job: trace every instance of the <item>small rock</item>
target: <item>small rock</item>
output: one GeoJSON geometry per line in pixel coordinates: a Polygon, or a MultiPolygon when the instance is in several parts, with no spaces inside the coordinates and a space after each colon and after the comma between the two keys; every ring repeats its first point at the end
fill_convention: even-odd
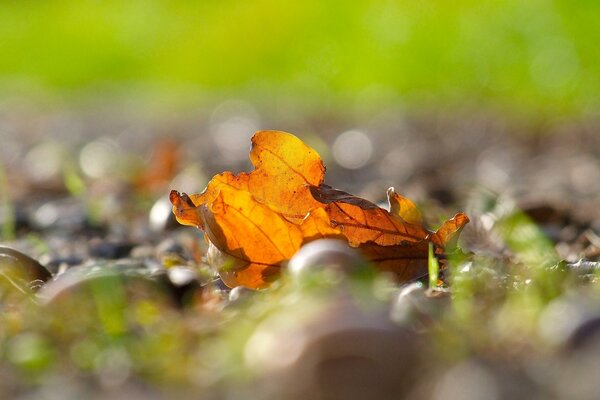
{"type": "Polygon", "coordinates": [[[167,270],[168,277],[173,284],[178,287],[184,287],[198,281],[196,272],[189,268],[181,267],[173,267],[167,270]]]}
{"type": "Polygon", "coordinates": [[[581,259],[576,262],[570,263],[566,263],[565,266],[568,270],[573,271],[579,275],[588,275],[597,273],[600,269],[600,262],[596,261],[590,261],[581,259]]]}
{"type": "Polygon", "coordinates": [[[165,256],[176,256],[182,259],[189,259],[186,249],[179,243],[175,240],[171,238],[167,238],[159,243],[156,247],[155,253],[158,260],[165,256]]]}
{"type": "Polygon", "coordinates": [[[434,379],[425,376],[423,384],[431,387],[434,383],[431,400],[460,399],[469,400],[492,399],[508,399],[523,400],[549,398],[548,394],[543,392],[516,364],[504,365],[500,363],[494,364],[473,358],[461,361],[450,368],[438,379],[434,379]]]}
{"type": "Polygon", "coordinates": [[[600,313],[594,316],[589,318],[576,327],[571,334],[568,341],[568,347],[575,349],[581,349],[585,348],[589,345],[600,345],[600,313]]]}
{"type": "Polygon", "coordinates": [[[62,171],[67,151],[65,144],[54,140],[44,140],[37,144],[27,152],[24,157],[24,170],[30,180],[35,183],[38,188],[57,191],[62,189],[63,183],[62,171]]]}
{"type": "Polygon", "coordinates": [[[228,297],[230,304],[238,304],[243,302],[257,292],[242,286],[238,286],[230,290],[228,297]]]}
{"type": "Polygon", "coordinates": [[[132,248],[129,256],[135,259],[146,259],[153,258],[155,255],[155,249],[153,246],[145,244],[141,244],[143,245],[138,245],[132,248]]]}
{"type": "Polygon", "coordinates": [[[61,270],[65,270],[72,267],[80,265],[84,262],[83,258],[75,255],[69,255],[62,257],[50,257],[48,261],[49,262],[45,262],[46,267],[55,275],[59,273],[61,270]]]}
{"type": "Polygon", "coordinates": [[[98,258],[109,259],[115,259],[124,258],[129,256],[131,251],[136,245],[131,243],[126,242],[122,242],[100,241],[100,242],[91,244],[89,250],[90,256],[98,258]]]}
{"type": "Polygon", "coordinates": [[[79,200],[68,198],[64,198],[45,202],[38,206],[30,215],[30,224],[34,227],[41,230],[58,230],[72,232],[81,230],[87,226],[88,219],[84,205],[79,200]]]}
{"type": "Polygon", "coordinates": [[[135,263],[127,264],[97,264],[71,268],[46,285],[38,292],[37,296],[41,303],[46,308],[53,327],[51,331],[60,333],[62,340],[99,331],[111,335],[118,335],[134,331],[155,323],[160,323],[161,319],[177,308],[169,287],[165,282],[151,276],[146,269],[135,263]],[[67,315],[69,320],[65,321],[67,315]]]}
{"type": "Polygon", "coordinates": [[[12,248],[0,246],[0,279],[3,283],[11,286],[21,292],[26,293],[36,290],[53,277],[48,270],[37,261],[23,253],[12,248]]]}
{"type": "Polygon", "coordinates": [[[539,330],[540,334],[548,344],[570,351],[580,348],[590,338],[600,332],[596,330],[594,320],[598,319],[600,315],[600,302],[590,296],[581,293],[575,294],[570,293],[562,296],[552,301],[544,310],[539,319],[539,330]]]}
{"type": "Polygon", "coordinates": [[[150,210],[149,215],[149,227],[155,232],[161,232],[173,229],[180,226],[177,221],[172,211],[172,205],[167,197],[162,197],[156,201],[150,210]]]}
{"type": "Polygon", "coordinates": [[[202,289],[196,272],[189,268],[176,266],[168,269],[166,271],[169,280],[172,285],[173,291],[177,301],[180,306],[185,306],[191,303],[195,294],[199,293],[202,289]]]}
{"type": "Polygon", "coordinates": [[[300,282],[315,281],[339,281],[345,276],[353,274],[368,265],[367,261],[363,258],[359,252],[351,248],[344,242],[340,240],[330,239],[321,239],[309,243],[301,247],[299,251],[291,258],[287,266],[287,269],[290,275],[300,282]]]}
{"type": "Polygon", "coordinates": [[[393,399],[402,398],[412,384],[415,374],[420,340],[411,330],[391,323],[381,309],[373,308],[365,310],[346,297],[341,296],[314,317],[305,320],[298,314],[289,310],[281,315],[274,316],[262,323],[248,341],[245,348],[245,361],[251,370],[261,372],[264,377],[260,382],[259,389],[267,399],[314,399],[318,398],[337,399],[393,399]]]}
{"type": "Polygon", "coordinates": [[[548,376],[544,383],[549,384],[556,392],[555,398],[562,399],[573,399],[590,400],[600,398],[600,388],[598,384],[599,375],[597,365],[600,358],[600,302],[595,292],[582,290],[577,292],[564,295],[550,303],[543,312],[539,319],[539,327],[540,335],[548,344],[552,345],[558,350],[556,360],[543,365],[543,376],[548,376]]]}
{"type": "Polygon", "coordinates": [[[247,264],[245,261],[238,259],[233,259],[227,254],[222,252],[210,242],[206,254],[206,259],[212,270],[218,272],[221,277],[219,281],[223,284],[229,279],[228,275],[235,273],[226,271],[235,271],[240,268],[243,268],[247,264]]]}
{"type": "Polygon", "coordinates": [[[430,290],[426,286],[419,282],[415,282],[404,287],[400,290],[392,304],[391,313],[391,318],[395,323],[407,324],[418,331],[425,331],[445,314],[449,307],[451,302],[450,293],[442,290],[430,290]]]}

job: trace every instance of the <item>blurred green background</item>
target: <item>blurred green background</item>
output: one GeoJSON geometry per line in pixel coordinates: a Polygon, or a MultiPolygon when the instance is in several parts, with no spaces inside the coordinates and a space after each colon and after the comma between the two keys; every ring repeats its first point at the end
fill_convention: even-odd
{"type": "Polygon", "coordinates": [[[184,105],[191,97],[209,99],[235,96],[271,106],[283,99],[308,107],[342,109],[348,105],[369,108],[392,102],[416,109],[446,108],[488,109],[530,117],[594,117],[600,108],[600,2],[594,0],[566,1],[531,0],[481,1],[319,1],[285,2],[269,0],[179,1],[136,0],[124,1],[87,1],[81,0],[41,1],[0,1],[0,96],[28,95],[70,102],[82,99],[115,95],[184,105]]]}

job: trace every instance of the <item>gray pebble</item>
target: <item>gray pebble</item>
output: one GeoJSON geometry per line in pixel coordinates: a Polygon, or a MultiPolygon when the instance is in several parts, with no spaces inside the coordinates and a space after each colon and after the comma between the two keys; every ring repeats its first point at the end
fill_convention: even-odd
{"type": "Polygon", "coordinates": [[[412,383],[415,374],[420,340],[411,330],[391,323],[381,308],[362,308],[346,297],[341,296],[311,319],[303,321],[302,317],[287,314],[264,322],[250,339],[246,347],[246,361],[249,367],[264,373],[260,389],[268,399],[314,399],[318,398],[345,399],[401,399],[412,383]]]}
{"type": "Polygon", "coordinates": [[[416,282],[405,286],[398,292],[392,304],[390,316],[394,322],[402,324],[407,324],[419,331],[423,331],[428,329],[433,324],[443,316],[450,306],[451,300],[449,292],[438,290],[429,290],[423,283],[416,282]]]}
{"type": "Polygon", "coordinates": [[[287,270],[292,277],[299,281],[310,280],[312,275],[318,274],[320,278],[337,280],[354,273],[368,265],[368,264],[358,251],[347,245],[344,241],[332,239],[321,239],[309,243],[301,247],[299,251],[291,258],[287,266],[287,270]]]}

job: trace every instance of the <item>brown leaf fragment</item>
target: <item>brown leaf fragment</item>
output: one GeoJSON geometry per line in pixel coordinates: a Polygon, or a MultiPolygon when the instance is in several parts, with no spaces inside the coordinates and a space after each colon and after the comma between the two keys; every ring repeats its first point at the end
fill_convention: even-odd
{"type": "Polygon", "coordinates": [[[336,238],[345,240],[345,237],[340,230],[332,226],[327,212],[322,208],[319,208],[312,210],[302,222],[300,226],[304,235],[304,242],[307,242],[319,239],[328,238],[336,238]]]}
{"type": "Polygon", "coordinates": [[[422,224],[422,217],[421,213],[412,201],[401,195],[395,192],[395,188],[391,187],[386,191],[390,210],[390,214],[400,218],[403,221],[412,224],[422,224]]]}
{"type": "Polygon", "coordinates": [[[400,244],[404,242],[418,242],[425,239],[430,233],[420,225],[402,221],[402,219],[393,217],[388,211],[364,199],[352,195],[324,184],[317,187],[311,187],[311,192],[314,198],[323,205],[331,220],[331,224],[343,233],[351,246],[355,247],[370,241],[382,246],[388,246],[400,244]]]}
{"type": "Polygon", "coordinates": [[[136,191],[154,193],[158,190],[164,190],[165,185],[176,175],[179,169],[182,156],[182,153],[178,142],[170,138],[158,139],[154,144],[152,153],[145,167],[136,174],[133,181],[136,191]]]}
{"type": "Polygon", "coordinates": [[[197,195],[192,195],[190,196],[185,193],[180,193],[175,190],[171,190],[169,197],[170,201],[173,205],[173,212],[175,215],[178,222],[184,225],[193,226],[204,230],[204,225],[199,213],[199,207],[195,204],[201,204],[199,200],[194,201],[194,198],[200,197],[197,195]]]}
{"type": "Polygon", "coordinates": [[[466,214],[462,213],[457,213],[454,217],[449,220],[444,222],[440,228],[433,234],[431,236],[431,241],[442,248],[450,247],[454,247],[459,235],[463,228],[469,221],[469,219],[466,214]]]}
{"type": "Polygon", "coordinates": [[[382,246],[372,242],[368,242],[363,244],[358,247],[365,257],[376,265],[379,270],[384,271],[392,272],[400,283],[421,278],[427,275],[428,271],[428,251],[429,241],[423,240],[418,242],[401,244],[389,246],[382,246]]]}

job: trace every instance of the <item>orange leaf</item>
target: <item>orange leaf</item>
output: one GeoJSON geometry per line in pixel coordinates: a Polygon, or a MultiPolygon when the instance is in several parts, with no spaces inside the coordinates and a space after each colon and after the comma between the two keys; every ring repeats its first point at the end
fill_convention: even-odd
{"type": "Polygon", "coordinates": [[[391,187],[387,190],[388,204],[389,202],[390,213],[401,220],[410,224],[422,224],[422,215],[413,202],[399,194],[395,192],[395,188],[391,187]]]}
{"type": "Polygon", "coordinates": [[[395,192],[392,187],[388,190],[389,212],[366,200],[323,184],[325,169],[318,154],[292,134],[276,131],[260,131],[253,136],[250,158],[255,168],[251,173],[234,174],[227,172],[214,176],[202,194],[187,195],[172,190],[170,197],[175,215],[180,223],[197,227],[205,231],[211,245],[214,262],[224,282],[231,287],[241,285],[254,288],[267,286],[279,274],[280,266],[292,256],[306,242],[325,237],[344,238],[350,246],[357,247],[381,270],[393,271],[401,281],[417,278],[426,274],[429,241],[436,245],[436,254],[441,254],[448,243],[455,239],[469,219],[463,214],[458,214],[434,233],[421,226],[421,214],[413,203],[395,192]]]}
{"type": "MultiPolygon", "coordinates": [[[[202,194],[188,196],[194,207],[214,200],[220,190],[225,187],[238,189],[251,193],[258,202],[269,205],[279,212],[287,219],[293,222],[300,223],[310,210],[318,206],[310,194],[309,187],[321,184],[324,178],[325,168],[317,152],[306,145],[296,137],[288,133],[277,131],[259,131],[252,137],[252,149],[250,153],[250,159],[255,168],[252,172],[235,175],[230,172],[225,172],[214,177],[202,194]]],[[[173,209],[181,224],[196,225],[196,220],[193,215],[184,214],[181,208],[173,209]]]]}
{"type": "Polygon", "coordinates": [[[431,241],[439,246],[444,247],[452,247],[456,244],[452,242],[455,242],[463,227],[469,222],[469,218],[463,213],[457,213],[453,218],[443,223],[443,225],[431,236],[431,241]]]}
{"type": "Polygon", "coordinates": [[[193,226],[204,230],[204,225],[199,212],[199,207],[195,204],[202,204],[199,199],[200,195],[193,195],[189,196],[185,193],[180,194],[177,190],[172,190],[170,193],[169,198],[173,206],[173,212],[175,215],[178,222],[184,225],[193,226]]]}
{"type": "Polygon", "coordinates": [[[221,276],[226,284],[233,286],[242,285],[252,287],[261,287],[267,285],[278,273],[280,264],[291,258],[306,241],[336,235],[340,232],[332,228],[326,215],[321,209],[309,214],[299,225],[291,222],[270,206],[260,203],[248,192],[232,188],[223,188],[213,201],[200,207],[200,214],[204,222],[204,229],[211,243],[225,255],[230,257],[230,262],[220,266],[221,276]]]}

